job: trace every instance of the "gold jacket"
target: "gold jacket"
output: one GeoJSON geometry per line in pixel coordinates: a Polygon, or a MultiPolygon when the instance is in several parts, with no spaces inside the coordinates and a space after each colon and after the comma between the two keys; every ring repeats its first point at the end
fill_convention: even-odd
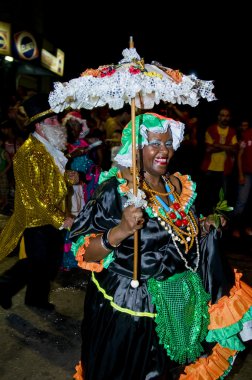
{"type": "Polygon", "coordinates": [[[13,161],[13,165],[15,180],[15,192],[14,211],[4,228],[0,236],[0,260],[8,255],[17,245],[25,229],[29,227],[35,227],[49,224],[58,229],[64,222],[66,215],[66,209],[67,181],[61,173],[53,158],[48,152],[40,141],[31,135],[16,152],[13,161]]]}

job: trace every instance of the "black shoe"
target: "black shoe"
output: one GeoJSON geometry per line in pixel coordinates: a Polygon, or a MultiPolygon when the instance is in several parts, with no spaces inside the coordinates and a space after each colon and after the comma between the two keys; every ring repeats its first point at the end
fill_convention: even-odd
{"type": "Polygon", "coordinates": [[[0,283],[0,305],[5,309],[10,309],[12,305],[12,299],[7,290],[4,284],[0,283]]]}
{"type": "Polygon", "coordinates": [[[31,302],[25,301],[25,305],[29,307],[35,307],[37,308],[46,310],[51,311],[55,309],[55,305],[49,302],[31,302]]]}

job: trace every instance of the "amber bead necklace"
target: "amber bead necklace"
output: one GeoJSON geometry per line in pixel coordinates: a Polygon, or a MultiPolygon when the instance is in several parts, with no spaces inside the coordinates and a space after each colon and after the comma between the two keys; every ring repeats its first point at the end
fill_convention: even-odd
{"type": "MultiPolygon", "coordinates": [[[[147,182],[145,178],[144,178],[142,182],[143,189],[150,194],[153,195],[153,194],[161,196],[167,196],[174,193],[175,188],[174,187],[170,182],[170,186],[171,190],[165,193],[159,192],[151,188],[147,182]]],[[[165,183],[166,183],[165,177],[161,177],[163,178],[165,183]]]]}
{"type": "Polygon", "coordinates": [[[171,183],[168,178],[163,176],[164,184],[165,182],[166,193],[158,192],[150,187],[145,179],[142,180],[142,188],[148,195],[149,201],[149,205],[152,209],[154,215],[165,229],[170,234],[176,249],[184,263],[186,268],[194,272],[197,271],[199,263],[199,244],[197,234],[198,236],[198,225],[191,211],[187,215],[179,201],[179,196],[175,193],[175,188],[171,183]],[[197,260],[194,268],[191,267],[181,251],[182,245],[186,255],[193,245],[195,240],[196,246],[197,260]],[[172,206],[167,205],[160,196],[168,196],[172,206]]]}

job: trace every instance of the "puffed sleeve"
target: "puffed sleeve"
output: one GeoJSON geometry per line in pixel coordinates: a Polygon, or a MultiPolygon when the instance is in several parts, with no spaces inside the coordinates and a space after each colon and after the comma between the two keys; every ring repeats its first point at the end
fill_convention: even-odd
{"type": "Polygon", "coordinates": [[[118,224],[121,218],[122,210],[122,203],[121,198],[118,194],[117,189],[118,184],[116,178],[112,178],[102,183],[96,190],[94,194],[87,204],[84,207],[76,219],[71,229],[69,238],[74,241],[79,237],[89,234],[95,234],[100,233],[113,227],[118,224]]]}

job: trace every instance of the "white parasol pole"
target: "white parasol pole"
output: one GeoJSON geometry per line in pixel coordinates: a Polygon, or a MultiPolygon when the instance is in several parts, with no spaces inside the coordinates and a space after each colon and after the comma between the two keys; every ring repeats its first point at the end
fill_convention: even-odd
{"type": "MultiPolygon", "coordinates": [[[[135,117],[135,98],[131,98],[131,112],[132,134],[132,173],[133,179],[132,177],[133,185],[133,193],[136,197],[137,195],[137,183],[136,179],[137,175],[136,166],[136,138],[135,117]]],[[[138,276],[137,271],[138,273],[138,231],[134,231],[134,253],[133,274],[133,280],[131,281],[131,285],[134,289],[135,288],[139,286],[138,276]]],[[[131,35],[129,45],[130,48],[134,48],[134,45],[133,38],[131,35]]]]}

